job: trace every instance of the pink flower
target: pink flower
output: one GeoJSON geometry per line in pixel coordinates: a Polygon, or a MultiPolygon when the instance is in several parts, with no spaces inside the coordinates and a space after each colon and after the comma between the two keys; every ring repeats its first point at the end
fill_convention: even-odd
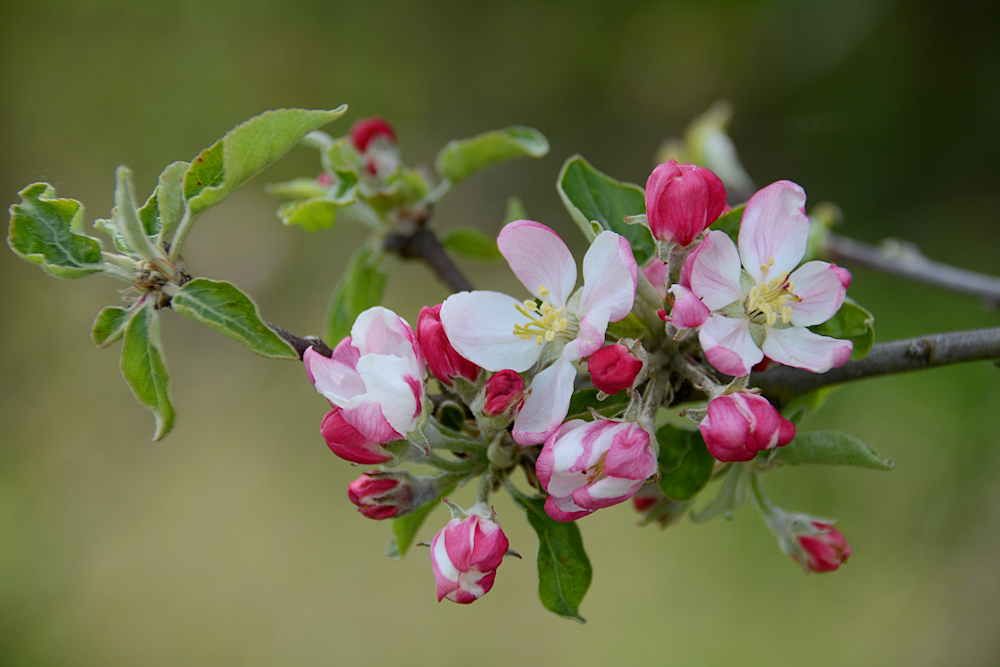
{"type": "Polygon", "coordinates": [[[810,572],[822,573],[837,570],[847,559],[851,553],[850,546],[842,534],[830,524],[813,521],[812,525],[818,532],[814,534],[799,534],[796,539],[804,554],[804,560],[793,552],[793,556],[810,572]]]}
{"type": "Polygon", "coordinates": [[[786,445],[795,437],[795,425],[783,418],[766,399],[758,395],[742,392],[732,394],[716,397],[709,402],[706,415],[699,427],[709,452],[717,459],[724,462],[747,461],[752,459],[758,451],[786,445]]]}
{"type": "Polygon", "coordinates": [[[385,120],[379,117],[370,117],[372,118],[361,119],[355,122],[350,131],[350,137],[352,142],[359,152],[364,153],[374,139],[380,138],[384,141],[392,144],[396,144],[396,135],[391,125],[385,120]]]}
{"type": "Polygon", "coordinates": [[[538,479],[548,494],[545,505],[546,513],[556,521],[569,522],[592,513],[598,509],[620,503],[632,497],[649,477],[657,473],[657,462],[652,447],[650,434],[636,423],[607,420],[588,422],[581,420],[571,420],[548,438],[536,463],[538,479]]]}
{"type": "Polygon", "coordinates": [[[459,604],[468,604],[485,595],[493,587],[496,571],[508,549],[509,543],[491,511],[488,517],[484,509],[477,512],[474,508],[465,519],[454,518],[434,536],[430,548],[433,571],[436,583],[438,602],[446,598],[459,604]]]}
{"type": "Polygon", "coordinates": [[[455,377],[463,377],[471,382],[475,381],[478,376],[480,368],[457,353],[449,341],[440,319],[441,303],[431,307],[422,307],[418,319],[417,334],[420,345],[426,356],[428,369],[440,381],[450,387],[455,377]]]}
{"type": "Polygon", "coordinates": [[[810,224],[804,210],[805,194],[801,187],[788,181],[779,181],[757,192],[746,205],[740,228],[738,249],[723,231],[711,231],[704,239],[692,264],[690,279],[691,290],[712,313],[699,330],[700,340],[709,362],[722,373],[743,377],[766,356],[779,363],[819,373],[844,364],[851,355],[852,342],[817,335],[805,328],[829,320],[840,307],[852,278],[849,271],[825,262],[813,261],[795,269],[804,254],[810,224]]]}
{"type": "Polygon", "coordinates": [[[682,246],[689,246],[721,214],[726,204],[726,189],[718,176],[708,169],[690,164],[679,164],[673,158],[669,162],[658,165],[651,174],[646,184],[646,198],[647,220],[654,237],[661,241],[672,242],[682,246]]]}
{"type": "Polygon", "coordinates": [[[482,414],[487,417],[496,417],[505,413],[512,418],[524,403],[524,382],[522,376],[509,369],[505,369],[497,372],[488,379],[484,387],[484,404],[482,410],[482,414]]]}
{"type": "Polygon", "coordinates": [[[485,291],[463,292],[450,296],[443,304],[439,317],[452,344],[459,354],[487,370],[525,372],[540,361],[544,365],[533,377],[529,394],[514,424],[513,435],[518,444],[531,445],[542,442],[557,429],[567,413],[577,371],[572,363],[593,353],[603,345],[608,323],[624,319],[632,309],[639,270],[627,239],[607,230],[599,235],[588,250],[583,261],[584,284],[582,290],[573,294],[577,276],[576,263],[564,242],[551,229],[534,221],[522,220],[505,225],[497,240],[499,249],[522,284],[543,302],[539,308],[533,298],[522,302],[503,294],[485,291]]]}
{"type": "MultiPolygon", "coordinates": [[[[368,518],[379,520],[391,518],[399,513],[400,508],[395,502],[402,491],[404,496],[409,496],[407,487],[401,485],[401,481],[390,473],[367,473],[350,484],[348,488],[348,496],[350,501],[358,507],[360,513],[368,518]]],[[[408,501],[409,497],[405,497],[400,500],[408,501]]]]}
{"type": "Polygon", "coordinates": [[[424,395],[424,357],[413,331],[404,320],[385,308],[375,307],[360,314],[352,328],[351,336],[341,341],[329,359],[309,347],[303,357],[306,370],[317,391],[329,400],[333,408],[324,418],[322,432],[328,445],[335,454],[349,461],[368,464],[387,462],[395,456],[381,445],[405,438],[415,430],[422,412],[424,395]]]}
{"type": "Polygon", "coordinates": [[[643,361],[630,353],[627,347],[619,343],[605,346],[593,353],[587,360],[588,367],[594,386],[602,392],[611,395],[632,387],[643,366],[643,361]]]}

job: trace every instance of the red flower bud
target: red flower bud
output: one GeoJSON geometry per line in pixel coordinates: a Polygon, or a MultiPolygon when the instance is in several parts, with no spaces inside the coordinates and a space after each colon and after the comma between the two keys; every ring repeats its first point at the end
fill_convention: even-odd
{"type": "Polygon", "coordinates": [[[604,393],[611,395],[632,387],[635,380],[643,366],[643,361],[631,354],[626,346],[619,344],[613,344],[602,347],[591,355],[587,360],[588,367],[594,386],[604,393]]]}
{"type": "Polygon", "coordinates": [[[512,417],[519,411],[524,402],[524,382],[522,376],[510,369],[499,371],[489,378],[484,387],[485,400],[482,412],[485,417],[495,417],[505,413],[512,417]]]}
{"type": "Polygon", "coordinates": [[[452,346],[445,332],[440,319],[441,303],[431,307],[423,307],[418,317],[417,334],[420,345],[425,353],[428,368],[437,379],[450,387],[455,377],[463,377],[473,382],[477,378],[480,368],[460,355],[452,346]]]}
{"type": "Polygon", "coordinates": [[[648,180],[646,188],[647,221],[654,237],[662,241],[674,242],[682,246],[690,245],[722,212],[726,204],[726,194],[724,185],[717,175],[708,169],[691,164],[679,164],[672,159],[655,167],[648,180]]]}
{"type": "Polygon", "coordinates": [[[830,524],[813,521],[812,526],[821,532],[810,535],[798,535],[797,540],[805,555],[805,563],[801,563],[811,572],[822,573],[836,570],[845,562],[852,552],[850,546],[842,534],[830,524]]]}
{"type": "Polygon", "coordinates": [[[795,425],[783,418],[767,400],[759,395],[742,392],[732,394],[720,396],[709,402],[706,415],[699,427],[709,452],[717,459],[724,462],[749,461],[760,451],[789,444],[795,435],[795,425]]]}
{"type": "Polygon", "coordinates": [[[362,119],[355,122],[350,131],[350,137],[353,144],[358,151],[364,153],[372,140],[378,137],[384,137],[386,141],[392,144],[396,144],[396,136],[394,130],[388,122],[381,118],[377,117],[362,119]]]}
{"type": "Polygon", "coordinates": [[[416,477],[405,471],[374,471],[366,473],[349,485],[348,494],[349,500],[358,507],[361,514],[368,518],[379,520],[403,516],[432,499],[439,491],[434,478],[416,477]]]}

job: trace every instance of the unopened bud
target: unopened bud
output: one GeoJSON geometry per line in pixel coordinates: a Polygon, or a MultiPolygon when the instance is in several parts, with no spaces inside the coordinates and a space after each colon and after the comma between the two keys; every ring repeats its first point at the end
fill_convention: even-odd
{"type": "Polygon", "coordinates": [[[386,121],[379,117],[370,117],[372,118],[361,119],[355,122],[350,131],[350,137],[353,144],[359,152],[364,153],[368,148],[370,143],[377,137],[381,137],[389,143],[396,144],[396,135],[391,125],[386,121]]]}
{"type": "Polygon", "coordinates": [[[793,423],[782,417],[766,399],[758,395],[745,392],[737,392],[732,394],[719,396],[709,402],[706,415],[699,426],[709,452],[717,459],[724,462],[749,461],[760,451],[786,445],[795,437],[795,427],[793,423]]]}
{"type": "Polygon", "coordinates": [[[482,410],[483,415],[490,418],[505,415],[512,417],[517,414],[524,402],[524,382],[522,376],[512,370],[506,369],[497,372],[488,379],[483,388],[484,396],[484,402],[482,410]]]}
{"type": "Polygon", "coordinates": [[[632,388],[644,365],[644,361],[629,350],[625,345],[620,343],[604,346],[592,354],[587,361],[588,367],[594,386],[604,393],[611,395],[616,394],[622,390],[632,388]]]}
{"type": "Polygon", "coordinates": [[[434,478],[416,477],[405,471],[371,471],[363,475],[349,485],[348,494],[350,501],[358,507],[360,513],[368,518],[379,520],[403,516],[433,499],[438,491],[434,478]]]}
{"type": "Polygon", "coordinates": [[[724,185],[717,175],[708,169],[691,164],[679,164],[673,159],[654,168],[647,182],[646,193],[648,223],[654,237],[660,241],[673,242],[680,246],[689,246],[713,222],[718,218],[726,204],[726,194],[724,185]]]}
{"type": "Polygon", "coordinates": [[[822,573],[836,570],[845,562],[852,552],[850,546],[842,534],[829,523],[824,523],[817,521],[812,521],[811,526],[819,532],[812,534],[801,534],[796,537],[798,543],[803,553],[799,555],[793,552],[793,556],[810,572],[822,573]]]}
{"type": "Polygon", "coordinates": [[[439,381],[450,387],[456,377],[463,377],[471,382],[476,380],[480,371],[478,366],[460,355],[452,346],[441,323],[440,314],[442,303],[431,307],[423,307],[419,313],[416,333],[421,347],[425,354],[428,368],[439,381]]]}

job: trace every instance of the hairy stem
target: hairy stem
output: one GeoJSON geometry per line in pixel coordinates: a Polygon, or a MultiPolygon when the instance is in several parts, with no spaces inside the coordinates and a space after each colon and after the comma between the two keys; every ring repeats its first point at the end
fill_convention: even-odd
{"type": "Polygon", "coordinates": [[[1000,359],[1000,327],[993,328],[935,334],[902,340],[876,344],[864,359],[847,362],[844,366],[819,374],[785,366],[775,367],[761,373],[751,374],[749,385],[761,388],[764,396],[780,408],[796,397],[823,387],[863,379],[972,361],[1000,359]]]}

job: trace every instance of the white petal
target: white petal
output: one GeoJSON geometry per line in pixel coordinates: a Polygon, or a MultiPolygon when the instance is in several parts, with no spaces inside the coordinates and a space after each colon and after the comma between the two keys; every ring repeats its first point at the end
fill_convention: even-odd
{"type": "Polygon", "coordinates": [[[526,446],[541,443],[558,428],[567,415],[577,370],[571,361],[561,356],[555,363],[534,376],[531,385],[531,394],[526,398],[523,406],[514,423],[513,436],[518,445],[526,446]]]}
{"type": "Polygon", "coordinates": [[[723,373],[737,377],[749,374],[751,368],[763,359],[764,353],[754,343],[749,329],[750,321],[746,318],[728,318],[716,312],[703,324],[699,331],[699,339],[710,363],[723,373]]]}
{"type": "Polygon", "coordinates": [[[610,321],[619,321],[628,315],[633,306],[638,276],[638,267],[628,241],[623,237],[613,232],[606,231],[599,234],[588,250],[583,261],[584,285],[578,312],[582,316],[593,310],[608,308],[610,321]]]}
{"type": "Polygon", "coordinates": [[[736,301],[742,301],[744,297],[740,284],[741,265],[739,253],[727,233],[719,231],[711,231],[699,247],[700,249],[691,270],[691,289],[704,303],[710,310],[716,310],[736,301]]]}
{"type": "Polygon", "coordinates": [[[352,368],[343,363],[320,354],[311,347],[306,350],[304,358],[307,371],[313,381],[316,390],[331,402],[339,407],[344,407],[353,397],[366,393],[365,385],[359,374],[352,368]]]}
{"type": "Polygon", "coordinates": [[[841,366],[849,359],[853,346],[853,342],[821,336],[801,327],[794,326],[784,329],[777,329],[768,327],[763,346],[764,353],[770,358],[782,364],[822,374],[832,368],[841,366]]]}
{"type": "Polygon", "coordinates": [[[521,302],[505,294],[487,291],[456,293],[444,301],[440,313],[441,321],[450,342],[459,354],[486,370],[495,371],[510,369],[516,372],[524,372],[537,362],[543,347],[533,339],[523,339],[513,334],[514,326],[527,324],[529,319],[515,309],[521,302]]]}
{"type": "Polygon", "coordinates": [[[365,384],[368,397],[377,401],[386,420],[399,434],[406,436],[414,429],[420,412],[422,400],[422,391],[419,387],[415,390],[412,381],[415,371],[409,360],[398,357],[370,354],[361,357],[358,363],[358,371],[365,384]]]}
{"type": "Polygon", "coordinates": [[[591,355],[604,345],[609,319],[609,309],[598,309],[590,312],[579,322],[579,332],[576,338],[566,345],[562,354],[564,358],[574,361],[591,355]]]}
{"type": "Polygon", "coordinates": [[[843,302],[846,290],[838,271],[844,271],[829,263],[818,261],[813,261],[805,264],[791,274],[790,278],[794,285],[794,293],[802,301],[789,303],[792,310],[791,323],[798,326],[809,326],[826,322],[837,312],[843,302]]]}
{"type": "Polygon", "coordinates": [[[537,222],[521,220],[510,223],[503,228],[497,238],[498,248],[510,265],[514,273],[532,295],[539,296],[539,286],[545,286],[551,292],[550,301],[556,306],[560,307],[565,305],[576,284],[577,271],[575,261],[567,246],[553,230],[537,222]]]}
{"type": "Polygon", "coordinates": [[[351,330],[352,344],[363,355],[370,353],[417,359],[414,349],[415,336],[410,326],[394,312],[383,307],[377,306],[362,312],[356,320],[351,330]]]}
{"type": "Polygon", "coordinates": [[[804,255],[809,229],[809,220],[804,210],[806,195],[801,186],[789,181],[779,181],[762,189],[752,196],[747,204],[742,217],[738,239],[739,252],[746,270],[758,283],[771,280],[796,267],[804,255]],[[765,274],[760,268],[772,259],[774,263],[765,274]]]}

